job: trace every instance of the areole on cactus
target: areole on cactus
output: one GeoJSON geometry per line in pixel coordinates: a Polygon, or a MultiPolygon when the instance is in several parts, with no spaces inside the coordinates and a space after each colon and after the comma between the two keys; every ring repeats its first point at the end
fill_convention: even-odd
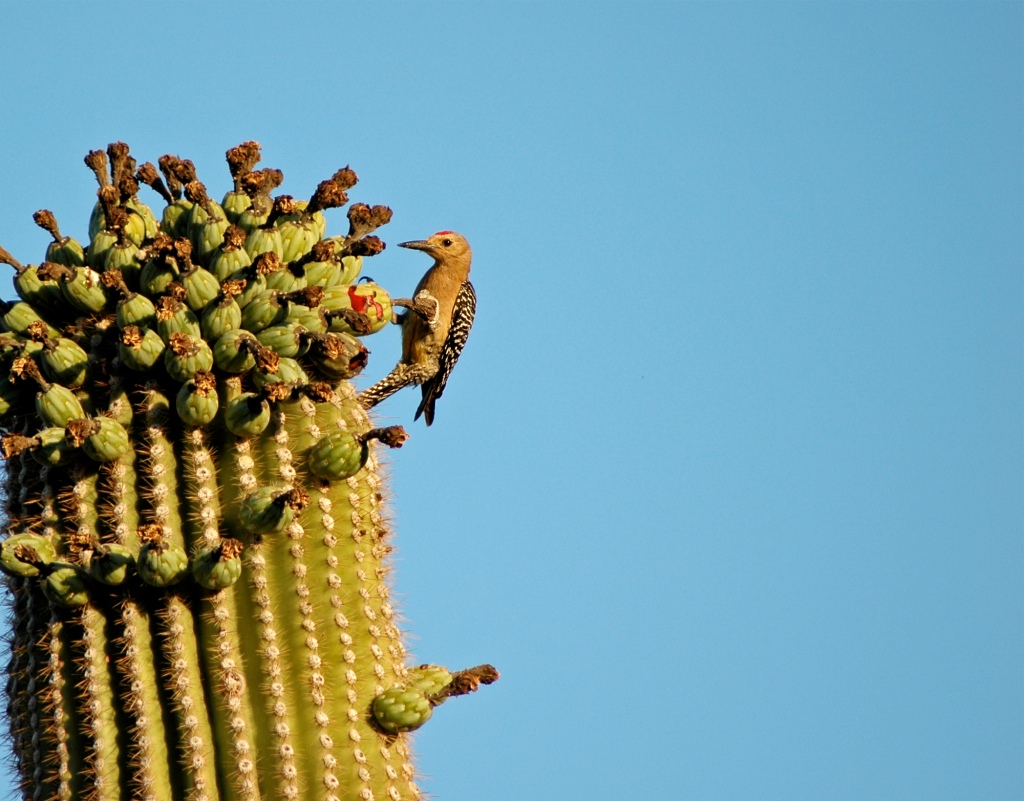
{"type": "Polygon", "coordinates": [[[324,210],[345,206],[357,177],[347,166],[322,182],[306,201],[271,194],[284,180],[279,170],[256,170],[261,147],[248,141],[226,153],[234,185],[220,204],[211,198],[190,161],[168,155],[139,167],[123,142],[85,157],[100,185],[85,245],[62,233],[52,212],[40,210],[33,219],[53,238],[39,265],[24,265],[0,247],[0,260],[14,268],[18,299],[0,308],[0,444],[6,467],[5,533],[0,548],[12,615],[7,691],[11,740],[24,798],[101,801],[361,801],[420,798],[407,737],[444,701],[498,679],[488,665],[455,672],[436,666],[410,667],[390,597],[388,574],[389,533],[377,448],[402,446],[407,434],[399,427],[375,428],[348,381],[366,366],[368,351],[359,338],[383,329],[392,317],[392,299],[379,284],[358,281],[363,261],[385,249],[374,232],[392,218],[386,206],[350,205],[348,234],[327,237],[324,210]],[[151,187],[166,203],[160,220],[138,197],[140,183],[151,187]]]}

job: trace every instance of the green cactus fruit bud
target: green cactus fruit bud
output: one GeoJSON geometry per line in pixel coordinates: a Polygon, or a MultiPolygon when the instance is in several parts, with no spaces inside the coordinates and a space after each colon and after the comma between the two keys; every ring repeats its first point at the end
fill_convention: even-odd
{"type": "Polygon", "coordinates": [[[392,306],[390,296],[378,285],[371,282],[366,282],[359,284],[337,287],[326,291],[322,302],[328,322],[329,330],[357,335],[375,333],[383,328],[392,319],[392,306]],[[365,323],[356,314],[366,318],[365,323]]]}
{"type": "MultiPolygon", "coordinates": [[[[158,332],[165,343],[169,344],[172,335],[179,334],[198,339],[202,337],[201,327],[197,315],[179,299],[171,296],[164,296],[158,302],[156,315],[158,332]]],[[[179,284],[178,287],[179,292],[183,292],[179,284]]]]}
{"type": "Polygon", "coordinates": [[[254,202],[237,217],[235,224],[249,234],[263,226],[268,222],[272,209],[272,202],[266,197],[257,197],[254,202]]]}
{"type": "Polygon", "coordinates": [[[65,436],[72,447],[79,447],[93,460],[99,462],[109,462],[117,460],[131,448],[128,433],[122,425],[113,419],[104,417],[80,418],[69,421],[65,429],[65,436]]]}
{"type": "MultiPolygon", "coordinates": [[[[236,301],[240,308],[244,309],[250,302],[267,291],[267,281],[265,276],[261,275],[254,275],[246,279],[244,288],[236,297],[236,301]]],[[[236,276],[241,277],[245,273],[236,273],[236,276]]]]}
{"type": "Polygon", "coordinates": [[[42,353],[47,337],[51,330],[45,323],[36,323],[30,326],[30,331],[36,332],[34,334],[30,333],[30,336],[40,337],[36,339],[21,340],[23,344],[20,353],[24,357],[32,359],[37,359],[42,353]]]}
{"type": "Polygon", "coordinates": [[[65,428],[59,427],[51,427],[40,430],[31,441],[31,455],[39,464],[49,467],[59,467],[69,465],[77,459],[77,450],[68,443],[65,433],[65,428]]]}
{"type": "Polygon", "coordinates": [[[63,428],[73,419],[85,417],[85,413],[81,403],[73,391],[58,384],[50,384],[46,390],[37,393],[35,403],[37,412],[44,423],[50,426],[63,428]]]}
{"type": "Polygon", "coordinates": [[[343,271],[339,281],[339,285],[354,284],[360,276],[363,264],[363,258],[360,256],[354,256],[346,255],[341,258],[343,271]]]}
{"type": "Polygon", "coordinates": [[[225,216],[231,224],[235,224],[243,213],[252,206],[251,198],[244,191],[231,191],[226,194],[221,202],[221,206],[224,212],[225,216]]]}
{"type": "Polygon", "coordinates": [[[119,240],[118,234],[112,231],[106,230],[101,230],[90,238],[90,243],[86,252],[86,264],[91,268],[95,270],[103,270],[106,257],[110,249],[116,245],[119,240]]]}
{"type": "MultiPolygon", "coordinates": [[[[309,202],[306,200],[295,200],[297,209],[302,218],[311,222],[314,230],[317,235],[317,241],[322,240],[326,235],[326,231],[327,225],[326,218],[321,210],[317,210],[311,213],[308,212],[309,206],[309,202]]],[[[288,222],[287,217],[281,222],[288,222]]]]}
{"type": "MultiPolygon", "coordinates": [[[[297,214],[293,220],[281,219],[277,221],[277,226],[280,230],[282,242],[282,257],[285,262],[295,261],[310,252],[315,244],[320,241],[322,235],[320,226],[312,218],[303,220],[297,214]]],[[[313,217],[319,216],[323,220],[322,212],[316,212],[313,217]]]]}
{"type": "Polygon", "coordinates": [[[145,240],[154,238],[160,231],[159,224],[154,213],[150,207],[133,196],[125,205],[129,212],[139,216],[143,222],[143,238],[135,243],[141,246],[145,240]]]}
{"type": "Polygon", "coordinates": [[[229,431],[236,435],[245,437],[256,436],[263,432],[269,424],[271,415],[270,403],[258,393],[243,393],[229,401],[225,409],[224,422],[229,431]]]}
{"type": "Polygon", "coordinates": [[[422,690],[414,688],[392,687],[375,697],[372,706],[373,715],[380,728],[391,734],[414,731],[422,726],[430,719],[433,710],[430,702],[422,690]]]}
{"type": "Polygon", "coordinates": [[[43,350],[39,357],[43,371],[51,380],[72,388],[80,387],[84,383],[88,366],[88,355],[77,343],[64,337],[56,339],[48,339],[44,344],[43,350]]]}
{"type": "Polygon", "coordinates": [[[400,448],[409,437],[401,426],[393,426],[388,428],[373,429],[361,435],[343,431],[335,432],[323,437],[311,448],[308,458],[308,466],[311,473],[320,478],[328,480],[340,480],[355,475],[366,463],[369,453],[368,442],[375,439],[393,448],[400,448]]]}
{"type": "Polygon", "coordinates": [[[282,270],[267,275],[266,281],[268,289],[276,290],[285,293],[301,289],[307,286],[304,267],[292,264],[285,264],[282,270]]]}
{"type": "Polygon", "coordinates": [[[32,306],[25,302],[5,303],[0,308],[4,309],[0,317],[0,325],[5,331],[24,336],[30,336],[30,327],[37,323],[38,330],[44,331],[46,337],[56,338],[61,335],[58,331],[43,320],[32,306]]]}
{"type": "Polygon", "coordinates": [[[309,253],[296,262],[304,267],[308,285],[318,285],[325,289],[333,287],[340,276],[341,270],[340,262],[336,257],[333,245],[328,242],[321,241],[314,244],[309,253]]]}
{"type": "Polygon", "coordinates": [[[136,244],[129,240],[115,245],[108,249],[104,257],[103,271],[120,270],[126,282],[136,286],[141,273],[143,253],[136,244]]]}
{"type": "Polygon", "coordinates": [[[260,344],[250,332],[240,329],[227,332],[217,340],[213,348],[214,361],[217,367],[225,372],[237,374],[248,372],[255,364],[255,357],[253,351],[253,344],[260,344]]]}
{"type": "Polygon", "coordinates": [[[368,456],[367,446],[360,438],[347,432],[335,432],[320,439],[309,453],[309,471],[318,477],[329,480],[340,480],[356,474],[363,466],[368,456]]]}
{"type": "MultiPolygon", "coordinates": [[[[141,245],[147,237],[152,237],[157,233],[155,217],[149,208],[136,199],[129,199],[123,210],[124,214],[122,222],[118,223],[123,228],[125,238],[137,246],[141,245]]],[[[94,205],[90,218],[88,231],[91,240],[108,233],[108,222],[102,199],[94,205]]]]}
{"type": "Polygon", "coordinates": [[[318,307],[324,295],[324,291],[319,287],[308,287],[288,292],[269,290],[256,298],[242,310],[242,327],[256,334],[269,326],[290,323],[297,323],[312,331],[317,331],[325,327],[318,311],[312,310],[318,307]]]}
{"type": "Polygon", "coordinates": [[[195,267],[194,269],[184,274],[181,281],[186,291],[185,301],[188,307],[196,313],[200,313],[218,294],[220,290],[220,284],[213,274],[200,267],[195,267]]]}
{"type": "Polygon", "coordinates": [[[252,258],[243,246],[247,237],[245,232],[236,226],[230,226],[225,232],[223,243],[212,256],[210,261],[209,270],[219,281],[224,282],[249,267],[252,263],[252,258]]]}
{"type": "MultiPolygon", "coordinates": [[[[318,211],[313,214],[312,220],[313,218],[314,227],[317,234],[318,241],[322,241],[326,235],[327,225],[326,218],[322,212],[318,211]]],[[[309,204],[301,203],[304,208],[309,204]]]]}
{"type": "Polygon", "coordinates": [[[24,577],[34,577],[40,575],[41,571],[56,559],[56,552],[50,540],[43,536],[30,533],[21,533],[9,537],[0,544],[0,569],[9,576],[24,577]]]}
{"type": "Polygon", "coordinates": [[[246,497],[240,508],[240,523],[245,530],[254,535],[269,535],[283,531],[309,503],[309,496],[304,490],[297,488],[289,490],[271,487],[263,487],[246,497]]]}
{"type": "Polygon", "coordinates": [[[204,370],[199,370],[187,381],[181,387],[177,395],[175,404],[178,415],[186,425],[195,426],[203,426],[209,424],[215,417],[219,409],[219,402],[215,377],[211,372],[204,370]]]}
{"type": "Polygon", "coordinates": [[[257,256],[266,253],[273,253],[283,261],[283,245],[280,231],[275,227],[263,227],[254,229],[248,236],[244,246],[249,255],[255,260],[257,256]]]}
{"type": "Polygon", "coordinates": [[[320,307],[313,308],[299,304],[289,303],[283,324],[295,324],[301,326],[312,333],[327,333],[328,329],[327,323],[320,307]]]}
{"type": "Polygon", "coordinates": [[[270,326],[284,322],[287,312],[282,302],[278,300],[278,291],[268,290],[248,303],[242,311],[241,326],[252,333],[257,333],[270,326]]]}
{"type": "Polygon", "coordinates": [[[307,330],[294,322],[267,327],[255,335],[260,343],[276,352],[281,357],[293,358],[303,355],[308,348],[308,343],[304,336],[307,330]]]}
{"type": "Polygon", "coordinates": [[[223,242],[224,232],[230,224],[219,204],[208,197],[204,188],[197,180],[186,185],[186,195],[195,201],[190,212],[187,227],[188,235],[193,247],[193,255],[198,262],[205,263],[223,242]]]}
{"type": "Polygon", "coordinates": [[[59,315],[65,314],[69,309],[58,281],[54,280],[44,280],[39,276],[38,267],[29,264],[17,272],[14,278],[14,287],[19,296],[28,303],[44,312],[59,315]]]}
{"type": "Polygon", "coordinates": [[[307,357],[324,378],[333,381],[351,378],[362,372],[366,365],[369,352],[355,336],[343,333],[311,333],[304,336],[308,346],[307,357]]]}
{"type": "Polygon", "coordinates": [[[148,230],[150,227],[144,215],[139,213],[136,209],[129,207],[125,209],[128,213],[128,223],[125,228],[125,235],[128,240],[136,246],[140,246],[145,242],[148,230]]]}
{"type": "Polygon", "coordinates": [[[56,562],[50,565],[48,573],[43,583],[43,591],[51,601],[63,607],[72,608],[83,606],[89,601],[88,586],[85,576],[78,566],[66,563],[56,562]]]}
{"type": "Polygon", "coordinates": [[[308,284],[322,286],[326,289],[331,289],[355,283],[361,270],[362,264],[362,257],[352,256],[346,256],[323,261],[315,261],[306,264],[306,272],[308,284]]]}
{"type": "Polygon", "coordinates": [[[97,314],[105,310],[108,304],[108,298],[100,279],[100,274],[89,267],[79,267],[75,268],[64,268],[70,271],[62,275],[60,282],[62,290],[67,301],[80,310],[92,314],[97,314]]]}
{"type": "Polygon", "coordinates": [[[223,216],[223,211],[219,211],[221,216],[212,218],[197,226],[190,226],[191,237],[195,248],[195,259],[201,263],[207,263],[214,252],[218,249],[223,241],[223,234],[229,224],[228,220],[223,216]]]}
{"type": "Polygon", "coordinates": [[[90,239],[94,238],[105,226],[105,218],[103,212],[103,207],[100,202],[96,202],[92,207],[88,223],[87,232],[90,239]]]}
{"type": "Polygon", "coordinates": [[[147,524],[139,529],[138,535],[143,544],[136,561],[137,572],[144,582],[152,586],[163,588],[179,583],[187,574],[189,570],[188,558],[184,549],[167,541],[164,537],[159,525],[147,524]]]}
{"type": "Polygon", "coordinates": [[[359,255],[349,255],[347,251],[349,246],[346,242],[346,237],[333,237],[323,240],[322,244],[330,246],[336,258],[340,259],[342,267],[342,275],[337,284],[354,284],[358,278],[363,265],[363,258],[359,255]]]}
{"type": "Polygon", "coordinates": [[[115,543],[104,543],[96,545],[88,562],[88,573],[95,580],[105,585],[112,586],[118,586],[124,583],[135,570],[135,558],[130,549],[123,545],[115,543]]]}
{"type": "Polygon", "coordinates": [[[188,223],[192,208],[194,204],[185,198],[179,198],[164,208],[162,215],[160,228],[163,233],[173,238],[179,238],[188,236],[188,223]]]}
{"type": "Polygon", "coordinates": [[[204,339],[190,336],[186,334],[172,333],[169,337],[168,345],[164,353],[164,361],[165,367],[170,377],[176,381],[185,382],[200,370],[210,370],[214,364],[214,357],[212,349],[204,339]]]}
{"type": "Polygon", "coordinates": [[[307,285],[321,286],[324,290],[334,288],[340,282],[341,272],[340,264],[333,261],[310,261],[304,263],[306,281],[307,285]]]}
{"type": "MultiPolygon", "coordinates": [[[[138,207],[143,205],[136,201],[134,209],[130,200],[129,204],[122,210],[125,212],[123,226],[124,238],[136,246],[141,246],[148,235],[155,235],[155,229],[149,234],[151,224],[147,221],[146,216],[139,212],[138,207]]],[[[101,213],[95,218],[95,223],[99,225],[99,229],[94,232],[90,229],[90,235],[93,242],[98,238],[112,233],[107,227],[106,215],[102,211],[102,203],[97,203],[101,213]]],[[[155,227],[155,217],[151,225],[155,227]]],[[[147,209],[151,218],[153,213],[147,209]]]]}
{"type": "Polygon", "coordinates": [[[192,561],[192,573],[196,582],[205,589],[214,590],[226,589],[236,583],[242,572],[242,561],[240,557],[244,546],[238,539],[222,539],[219,544],[202,548],[192,561]]]}
{"type": "Polygon", "coordinates": [[[132,293],[117,304],[116,321],[119,328],[123,330],[129,326],[137,326],[145,328],[154,328],[156,324],[156,308],[151,300],[143,294],[132,293]]]}
{"type": "Polygon", "coordinates": [[[275,253],[264,253],[255,258],[251,267],[239,274],[235,274],[234,278],[242,278],[246,279],[246,285],[242,292],[237,296],[237,301],[243,309],[253,300],[268,290],[268,277],[285,267],[275,253]]]}
{"type": "Polygon", "coordinates": [[[128,434],[124,426],[110,418],[101,417],[94,418],[100,427],[84,441],[82,448],[91,459],[100,462],[110,462],[115,461],[129,451],[131,446],[128,434]]]}
{"type": "Polygon", "coordinates": [[[446,667],[434,665],[423,665],[410,669],[406,682],[409,687],[419,690],[428,696],[437,694],[451,683],[453,678],[451,673],[446,667]]]}
{"type": "Polygon", "coordinates": [[[63,237],[58,241],[51,242],[48,246],[46,253],[46,261],[51,261],[69,267],[85,266],[86,262],[86,257],[84,248],[78,241],[71,237],[63,237]]]}
{"type": "Polygon", "coordinates": [[[166,259],[161,256],[148,261],[141,271],[139,278],[140,291],[151,297],[156,297],[163,294],[171,283],[179,280],[181,273],[175,261],[166,259]]]}
{"type": "Polygon", "coordinates": [[[201,320],[201,328],[204,338],[211,342],[215,342],[222,336],[230,331],[238,329],[242,326],[242,311],[235,299],[229,295],[218,301],[211,302],[203,312],[201,320]]]}
{"type": "Polygon", "coordinates": [[[163,356],[166,347],[163,339],[153,329],[142,329],[137,326],[127,326],[122,333],[118,351],[120,359],[129,369],[142,372],[150,370],[163,356]]]}
{"type": "Polygon", "coordinates": [[[296,386],[308,384],[309,378],[298,362],[291,358],[282,357],[277,360],[277,370],[265,372],[261,370],[255,370],[252,374],[254,384],[260,389],[272,383],[279,383],[289,386],[296,386]]]}
{"type": "Polygon", "coordinates": [[[313,214],[307,214],[309,203],[305,200],[297,200],[288,196],[280,196],[274,199],[274,224],[279,227],[284,227],[287,223],[305,220],[312,222],[314,230],[320,232],[321,239],[326,229],[326,221],[321,211],[317,211],[313,214]]]}

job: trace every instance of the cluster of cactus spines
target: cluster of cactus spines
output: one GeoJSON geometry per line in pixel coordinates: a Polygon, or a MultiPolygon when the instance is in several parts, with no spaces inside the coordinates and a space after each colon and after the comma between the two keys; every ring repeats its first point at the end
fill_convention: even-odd
{"type": "Polygon", "coordinates": [[[52,212],[41,210],[33,218],[52,238],[40,265],[24,265],[0,247],[0,260],[14,268],[18,300],[0,306],[0,445],[7,472],[0,568],[7,576],[11,609],[8,715],[14,757],[25,799],[43,800],[335,801],[419,798],[407,738],[448,697],[465,694],[498,678],[489,665],[453,673],[439,666],[408,667],[388,584],[389,531],[375,443],[399,448],[407,437],[401,427],[374,428],[347,381],[366,366],[368,351],[360,340],[391,321],[392,300],[381,286],[359,278],[363,262],[385,248],[374,232],[392,218],[388,207],[351,204],[348,234],[327,237],[324,210],[345,206],[358,177],[347,166],[319,184],[307,201],[273,193],[284,180],[280,170],[256,170],[261,147],[248,141],[226,153],[234,185],[220,204],[212,199],[191,162],[171,155],[138,166],[123,142],[86,155],[99,185],[85,246],[62,232],[52,212]],[[160,219],[138,197],[140,183],[151,187],[166,203],[160,219]]]}

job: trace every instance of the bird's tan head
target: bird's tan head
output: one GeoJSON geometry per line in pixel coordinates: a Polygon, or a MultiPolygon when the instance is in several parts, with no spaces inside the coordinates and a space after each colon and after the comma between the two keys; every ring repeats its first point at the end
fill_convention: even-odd
{"type": "Polygon", "coordinates": [[[425,239],[399,243],[400,247],[419,250],[427,253],[440,262],[464,262],[468,264],[471,259],[472,253],[468,241],[461,235],[452,231],[440,231],[425,239]]]}

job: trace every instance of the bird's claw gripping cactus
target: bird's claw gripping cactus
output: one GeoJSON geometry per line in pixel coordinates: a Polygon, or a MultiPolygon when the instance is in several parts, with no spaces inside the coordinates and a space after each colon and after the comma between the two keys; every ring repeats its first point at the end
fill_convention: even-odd
{"type": "Polygon", "coordinates": [[[357,283],[362,262],[385,248],[374,232],[392,218],[387,206],[350,205],[348,234],[326,238],[324,210],[344,206],[357,177],[347,166],[319,185],[307,201],[271,194],[284,180],[279,170],[255,170],[261,147],[249,141],[227,152],[234,188],[217,204],[189,161],[169,155],[138,167],[123,142],[85,157],[100,184],[86,246],[62,233],[52,212],[41,210],[33,218],[52,238],[41,265],[24,265],[0,247],[0,261],[13,267],[19,300],[0,308],[0,452],[6,460],[5,536],[0,547],[13,613],[7,688],[11,737],[25,799],[184,801],[400,801],[419,797],[405,733],[423,725],[438,704],[498,678],[490,665],[454,673],[434,665],[409,668],[388,585],[389,534],[374,442],[400,448],[407,436],[402,427],[374,428],[347,381],[365,368],[368,351],[358,338],[383,329],[392,318],[391,296],[374,282],[357,283]],[[150,187],[167,203],[160,220],[137,196],[140,183],[150,187]]]}

